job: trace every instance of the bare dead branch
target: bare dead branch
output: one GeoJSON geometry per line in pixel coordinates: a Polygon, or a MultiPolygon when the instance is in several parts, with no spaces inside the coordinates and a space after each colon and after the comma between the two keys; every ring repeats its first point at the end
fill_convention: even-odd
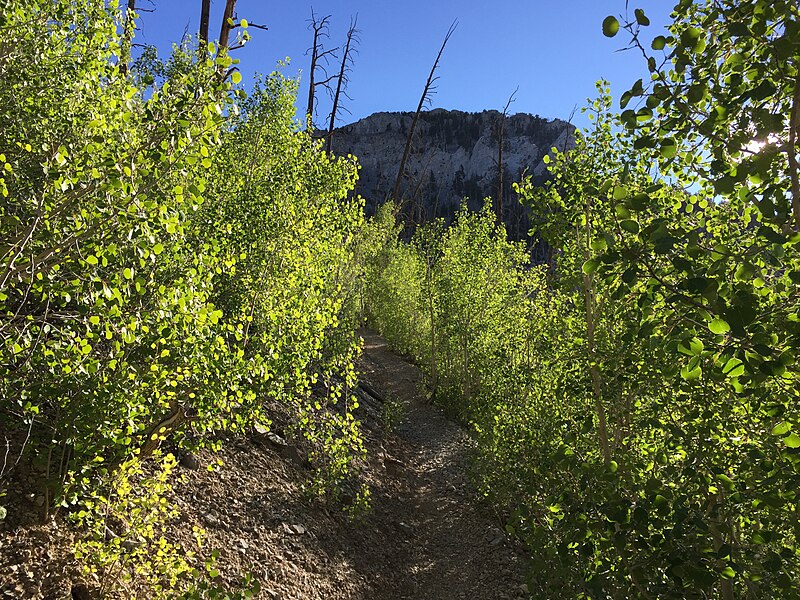
{"type": "MultiPolygon", "coordinates": [[[[262,30],[268,31],[269,27],[267,26],[248,22],[247,28],[256,28],[262,30]]],[[[241,21],[235,24],[230,28],[234,29],[242,26],[241,21]]]]}
{"type": "Polygon", "coordinates": [[[497,161],[498,175],[497,205],[496,214],[498,223],[503,224],[503,207],[504,185],[504,172],[503,153],[505,124],[508,114],[508,109],[513,102],[515,96],[519,89],[518,85],[508,99],[499,117],[498,130],[498,157],[497,161]]]}
{"type": "Polygon", "coordinates": [[[324,38],[329,38],[329,23],[331,15],[324,16],[321,20],[318,20],[312,6],[309,28],[313,31],[313,40],[311,48],[307,51],[311,53],[311,60],[309,70],[309,87],[306,114],[307,120],[310,124],[313,120],[316,89],[319,85],[325,85],[325,83],[320,83],[315,81],[315,76],[321,60],[325,60],[335,52],[335,49],[331,50],[324,50],[321,41],[324,38]]]}
{"type": "Polygon", "coordinates": [[[426,82],[421,98],[411,124],[406,141],[403,156],[400,163],[392,194],[392,198],[396,204],[395,210],[399,213],[402,208],[403,203],[400,197],[400,188],[405,175],[405,170],[417,122],[423,107],[429,99],[431,92],[431,87],[438,78],[435,73],[446,45],[457,27],[458,23],[457,19],[452,23],[445,36],[426,82]]]}
{"type": "Polygon", "coordinates": [[[344,90],[349,81],[347,74],[348,68],[353,59],[354,45],[359,42],[357,24],[358,14],[351,21],[347,34],[342,57],[336,90],[333,100],[333,104],[330,116],[326,149],[329,154],[332,152],[332,141],[335,125],[336,114],[339,107],[340,97],[344,90]]]}

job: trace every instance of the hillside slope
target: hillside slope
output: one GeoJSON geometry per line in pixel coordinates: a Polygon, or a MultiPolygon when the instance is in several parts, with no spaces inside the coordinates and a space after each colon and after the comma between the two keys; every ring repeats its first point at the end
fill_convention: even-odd
{"type": "MultiPolygon", "coordinates": [[[[336,506],[316,501],[303,491],[307,481],[302,445],[273,435],[226,439],[220,453],[201,452],[198,466],[183,460],[184,481],[175,487],[175,501],[181,512],[165,533],[170,540],[191,548],[194,525],[207,531],[206,547],[219,549],[217,582],[234,588],[242,574],[250,571],[262,587],[258,598],[290,600],[329,599],[393,600],[478,598],[492,600],[527,598],[521,549],[510,541],[479,499],[466,474],[471,443],[464,429],[448,420],[420,394],[421,374],[417,369],[392,353],[380,337],[364,330],[365,352],[359,364],[363,381],[368,381],[380,399],[362,392],[358,417],[363,423],[368,452],[366,475],[372,492],[373,511],[353,521],[336,506]],[[404,416],[392,434],[381,423],[386,411],[381,399],[403,408],[404,416]],[[201,468],[219,458],[224,462],[215,472],[201,468]]],[[[0,523],[0,596],[13,598],[82,599],[94,598],[101,582],[82,578],[67,549],[75,533],[58,518],[37,524],[37,508],[32,501],[30,506],[15,504],[13,518],[0,523]]],[[[131,587],[129,597],[138,595],[131,587]]]]}

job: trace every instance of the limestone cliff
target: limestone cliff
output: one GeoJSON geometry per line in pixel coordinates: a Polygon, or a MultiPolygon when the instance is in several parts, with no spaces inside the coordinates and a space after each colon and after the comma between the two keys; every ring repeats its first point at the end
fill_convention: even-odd
{"type": "MultiPolygon", "coordinates": [[[[498,131],[502,116],[497,110],[472,113],[437,109],[421,113],[400,194],[409,200],[418,222],[439,216],[449,220],[465,197],[471,209],[479,208],[486,197],[496,198],[498,187],[498,131]]],[[[390,196],[414,113],[380,112],[334,131],[333,150],[337,155],[350,154],[357,156],[361,166],[359,183],[356,191],[366,199],[368,213],[390,196]]],[[[504,125],[504,188],[503,217],[513,237],[520,238],[527,233],[528,221],[526,212],[519,204],[511,185],[527,172],[540,182],[548,176],[542,158],[554,147],[561,149],[572,145],[573,126],[561,120],[549,120],[533,115],[521,113],[507,116],[504,125]]]]}

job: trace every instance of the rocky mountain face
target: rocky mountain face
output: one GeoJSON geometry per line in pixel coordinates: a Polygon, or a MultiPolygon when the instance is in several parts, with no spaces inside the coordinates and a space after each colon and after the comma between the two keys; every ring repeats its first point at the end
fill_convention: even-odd
{"type": "MultiPolygon", "coordinates": [[[[560,149],[572,147],[574,127],[561,119],[550,120],[524,113],[506,116],[504,121],[501,113],[493,110],[476,113],[435,109],[420,115],[401,187],[401,197],[406,198],[406,210],[414,222],[421,223],[436,217],[451,219],[465,198],[470,209],[479,209],[487,197],[493,198],[496,211],[499,186],[498,158],[501,123],[503,132],[503,198],[502,215],[511,237],[523,239],[529,230],[527,210],[520,205],[511,185],[527,173],[540,183],[548,177],[543,158],[553,146],[560,149]]],[[[351,154],[357,157],[361,166],[359,183],[356,191],[366,199],[368,215],[391,195],[413,117],[411,112],[380,112],[334,131],[333,148],[337,155],[351,154]]]]}

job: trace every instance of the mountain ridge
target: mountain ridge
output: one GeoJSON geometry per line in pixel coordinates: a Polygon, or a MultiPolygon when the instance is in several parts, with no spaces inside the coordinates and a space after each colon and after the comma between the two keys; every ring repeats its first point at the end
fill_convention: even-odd
{"type": "MultiPolygon", "coordinates": [[[[420,114],[401,186],[401,197],[411,204],[412,220],[418,223],[441,217],[449,222],[465,198],[470,209],[478,209],[487,196],[497,200],[499,135],[502,113],[495,110],[472,112],[437,108],[420,114]]],[[[391,195],[414,113],[380,111],[335,130],[332,145],[335,154],[357,156],[360,166],[359,181],[355,192],[365,197],[367,213],[371,213],[391,195]]],[[[526,209],[519,205],[511,185],[527,174],[542,184],[549,176],[543,158],[554,146],[561,150],[574,145],[574,125],[559,119],[547,119],[527,112],[505,116],[503,127],[503,219],[512,237],[520,239],[526,238],[530,223],[526,209]]]]}

